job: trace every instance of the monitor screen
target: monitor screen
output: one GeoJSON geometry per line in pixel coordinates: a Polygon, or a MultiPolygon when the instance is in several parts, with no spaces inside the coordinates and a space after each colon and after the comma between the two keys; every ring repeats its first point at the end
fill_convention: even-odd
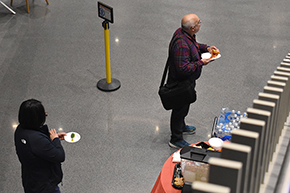
{"type": "Polygon", "coordinates": [[[113,20],[113,8],[100,2],[98,2],[98,13],[99,17],[104,19],[109,22],[111,23],[115,22],[113,20]]]}

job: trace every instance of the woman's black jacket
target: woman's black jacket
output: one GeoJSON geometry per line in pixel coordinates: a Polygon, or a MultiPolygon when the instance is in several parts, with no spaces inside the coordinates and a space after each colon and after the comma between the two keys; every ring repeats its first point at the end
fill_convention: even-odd
{"type": "Polygon", "coordinates": [[[14,136],[16,152],[21,163],[22,182],[24,189],[26,193],[50,193],[54,191],[56,187],[62,180],[63,175],[61,167],[61,162],[64,162],[65,158],[65,153],[63,149],[59,138],[56,138],[52,141],[49,134],[48,127],[45,125],[38,130],[28,129],[24,129],[20,124],[16,130],[14,136]]]}

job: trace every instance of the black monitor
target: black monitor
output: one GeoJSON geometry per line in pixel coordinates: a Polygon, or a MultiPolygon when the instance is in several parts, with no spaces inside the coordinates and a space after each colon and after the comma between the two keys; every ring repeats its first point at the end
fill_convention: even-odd
{"type": "Polygon", "coordinates": [[[113,17],[113,8],[98,1],[98,16],[103,19],[104,19],[109,22],[112,23],[114,22],[113,17]]]}

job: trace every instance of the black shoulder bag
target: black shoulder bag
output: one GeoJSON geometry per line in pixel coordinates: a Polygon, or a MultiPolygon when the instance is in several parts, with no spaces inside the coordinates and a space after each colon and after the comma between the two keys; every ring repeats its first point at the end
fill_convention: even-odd
{"type": "MultiPolygon", "coordinates": [[[[189,81],[191,80],[178,81],[168,84],[164,85],[167,72],[169,67],[170,62],[170,54],[169,54],[165,67],[158,93],[160,97],[163,107],[167,110],[175,109],[180,108],[185,105],[187,104],[194,103],[196,100],[195,82],[189,81]]],[[[189,47],[191,50],[190,46],[189,47]]]]}

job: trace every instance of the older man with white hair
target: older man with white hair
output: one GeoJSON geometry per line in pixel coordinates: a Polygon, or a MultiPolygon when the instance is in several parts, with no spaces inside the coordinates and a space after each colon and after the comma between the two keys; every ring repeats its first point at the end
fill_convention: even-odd
{"type": "MultiPolygon", "coordinates": [[[[214,60],[208,59],[202,59],[201,56],[202,53],[208,52],[212,53],[213,49],[220,51],[214,46],[208,46],[205,44],[201,44],[196,41],[196,34],[200,29],[201,25],[201,21],[196,14],[188,14],[183,17],[181,23],[181,28],[178,28],[173,35],[169,47],[169,73],[167,83],[168,84],[178,81],[189,80],[195,88],[195,82],[201,76],[202,67],[213,61],[214,60]]],[[[185,117],[188,115],[190,104],[186,104],[186,105],[173,109],[172,110],[170,122],[171,135],[171,139],[168,145],[175,148],[181,148],[190,144],[183,139],[183,134],[194,134],[196,130],[195,126],[190,126],[185,124],[185,117]]]]}

